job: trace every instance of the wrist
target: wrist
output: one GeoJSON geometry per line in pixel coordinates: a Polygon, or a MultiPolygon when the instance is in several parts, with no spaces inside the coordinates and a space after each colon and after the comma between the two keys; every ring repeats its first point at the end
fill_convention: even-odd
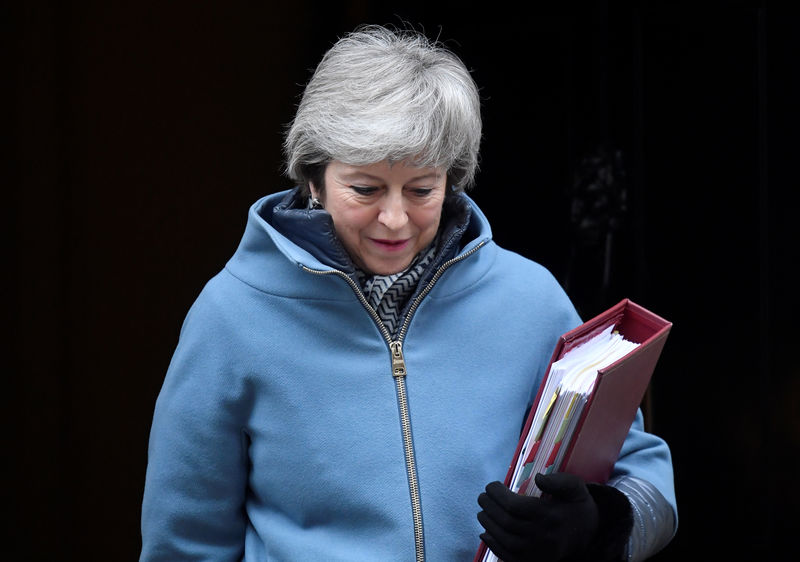
{"type": "Polygon", "coordinates": [[[610,486],[597,484],[586,484],[589,492],[598,507],[598,528],[583,557],[577,558],[575,562],[579,560],[587,560],[608,562],[613,561],[623,560],[625,548],[631,533],[633,522],[632,510],[630,502],[622,492],[610,486]]]}

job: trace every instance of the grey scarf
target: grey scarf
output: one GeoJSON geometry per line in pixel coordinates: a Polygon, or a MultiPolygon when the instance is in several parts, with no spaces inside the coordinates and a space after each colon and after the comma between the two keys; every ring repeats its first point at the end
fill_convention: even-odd
{"type": "Polygon", "coordinates": [[[420,253],[406,270],[395,274],[370,276],[362,271],[358,271],[357,275],[361,284],[363,292],[369,303],[379,316],[391,335],[395,336],[399,328],[400,316],[411,295],[415,292],[420,279],[435,257],[437,245],[435,240],[424,251],[420,253]]]}

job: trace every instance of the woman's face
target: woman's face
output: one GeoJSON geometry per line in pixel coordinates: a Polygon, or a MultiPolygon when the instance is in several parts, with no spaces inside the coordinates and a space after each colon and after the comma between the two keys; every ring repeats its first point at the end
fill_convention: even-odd
{"type": "Polygon", "coordinates": [[[336,233],[356,265],[371,273],[385,275],[405,270],[417,254],[431,243],[439,227],[447,180],[446,171],[440,168],[421,168],[410,166],[403,162],[392,164],[382,162],[361,166],[350,165],[334,160],[328,164],[324,176],[324,189],[321,194],[312,183],[311,192],[332,216],[336,233]]]}

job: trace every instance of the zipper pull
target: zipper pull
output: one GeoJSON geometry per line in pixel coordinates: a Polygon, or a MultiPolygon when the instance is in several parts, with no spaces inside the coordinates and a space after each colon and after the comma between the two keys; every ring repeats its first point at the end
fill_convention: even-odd
{"type": "Polygon", "coordinates": [[[392,373],[393,377],[404,377],[406,374],[406,368],[402,348],[402,343],[399,341],[395,341],[390,343],[390,347],[392,356],[392,373]]]}

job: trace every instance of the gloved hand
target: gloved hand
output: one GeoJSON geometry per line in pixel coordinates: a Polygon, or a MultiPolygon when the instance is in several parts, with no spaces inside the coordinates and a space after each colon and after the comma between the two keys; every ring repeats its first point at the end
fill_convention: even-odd
{"type": "MultiPolygon", "coordinates": [[[[585,557],[600,528],[600,511],[582,478],[566,473],[554,473],[549,475],[536,474],[535,481],[543,493],[542,497],[530,497],[517,494],[500,482],[493,482],[486,486],[486,492],[479,495],[478,503],[484,510],[478,514],[478,520],[487,531],[480,537],[492,551],[504,562],[579,560],[585,557]]],[[[626,498],[619,492],[614,490],[625,502],[630,518],[630,507],[626,498]]]]}

